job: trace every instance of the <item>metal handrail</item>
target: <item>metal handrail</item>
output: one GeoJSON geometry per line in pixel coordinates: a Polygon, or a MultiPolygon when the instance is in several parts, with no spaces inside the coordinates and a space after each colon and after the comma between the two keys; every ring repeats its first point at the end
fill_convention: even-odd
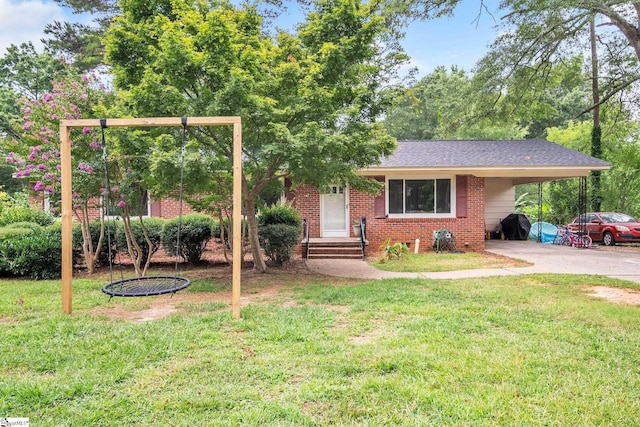
{"type": "Polygon", "coordinates": [[[309,246],[310,248],[309,236],[308,221],[307,219],[303,219],[303,230],[306,248],[305,246],[305,259],[308,259],[309,255],[309,246]]]}
{"type": "Polygon", "coordinates": [[[366,217],[361,217],[360,222],[361,233],[360,234],[361,243],[362,251],[362,257],[363,261],[365,260],[366,256],[365,250],[366,244],[366,217]]]}

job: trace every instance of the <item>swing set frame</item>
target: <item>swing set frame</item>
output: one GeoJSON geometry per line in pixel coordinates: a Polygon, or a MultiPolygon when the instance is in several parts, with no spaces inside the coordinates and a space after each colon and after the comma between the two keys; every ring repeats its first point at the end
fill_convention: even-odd
{"type": "MultiPolygon", "coordinates": [[[[72,314],[72,285],[73,279],[72,256],[72,173],[71,150],[71,130],[75,128],[101,128],[100,119],[77,119],[75,120],[61,120],[60,127],[61,183],[62,211],[62,309],[65,314],[72,314]]],[[[233,254],[232,277],[232,314],[235,319],[240,319],[241,267],[241,217],[242,195],[242,139],[241,118],[237,116],[226,117],[187,117],[189,126],[233,126],[233,239],[232,246],[233,254]]],[[[117,118],[107,119],[108,127],[183,127],[182,117],[162,118],[135,118],[123,119],[117,118]]]]}

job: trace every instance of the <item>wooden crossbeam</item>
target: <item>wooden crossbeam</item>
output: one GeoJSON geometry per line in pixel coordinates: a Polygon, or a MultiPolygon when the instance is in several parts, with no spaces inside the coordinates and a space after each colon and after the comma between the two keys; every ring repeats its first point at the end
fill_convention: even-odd
{"type": "MultiPolygon", "coordinates": [[[[72,179],[71,144],[70,134],[72,128],[101,127],[100,119],[78,119],[76,120],[61,120],[60,125],[61,184],[62,200],[62,311],[67,314],[72,314],[72,283],[73,279],[72,258],[72,179]]],[[[241,271],[241,236],[242,176],[242,139],[241,118],[237,116],[228,117],[187,117],[187,126],[220,126],[229,125],[233,126],[233,240],[232,244],[233,252],[232,287],[232,314],[235,319],[240,319],[241,271]]],[[[145,127],[168,126],[182,126],[182,117],[159,117],[157,118],[106,118],[106,127],[145,127]]]]}

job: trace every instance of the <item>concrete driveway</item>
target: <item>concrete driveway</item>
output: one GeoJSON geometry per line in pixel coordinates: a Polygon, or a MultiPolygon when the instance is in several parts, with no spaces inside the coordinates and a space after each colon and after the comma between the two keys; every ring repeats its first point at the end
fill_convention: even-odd
{"type": "Polygon", "coordinates": [[[601,275],[640,283],[640,248],[620,247],[596,247],[589,249],[581,249],[548,244],[541,244],[530,241],[509,241],[491,240],[486,242],[486,251],[531,262],[534,266],[491,269],[466,270],[447,272],[398,273],[380,271],[359,260],[306,260],[308,268],[319,273],[331,276],[373,279],[378,279],[398,277],[412,278],[455,279],[460,278],[515,275],[541,273],[601,275]]]}
{"type": "Polygon", "coordinates": [[[574,248],[549,244],[541,244],[530,241],[511,241],[491,240],[486,242],[486,248],[488,252],[524,260],[535,264],[530,267],[514,268],[510,269],[522,273],[551,273],[600,275],[632,281],[640,283],[640,248],[619,246],[612,247],[596,246],[589,249],[574,248]]]}

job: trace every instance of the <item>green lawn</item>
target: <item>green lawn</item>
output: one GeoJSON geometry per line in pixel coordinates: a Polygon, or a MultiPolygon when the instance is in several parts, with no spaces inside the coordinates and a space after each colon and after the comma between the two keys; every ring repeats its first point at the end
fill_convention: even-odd
{"type": "Polygon", "coordinates": [[[492,268],[518,267],[532,265],[527,262],[493,254],[483,254],[471,252],[463,253],[440,252],[440,253],[432,252],[415,254],[405,254],[401,259],[386,260],[381,256],[370,264],[379,270],[399,272],[436,272],[492,268]]]}
{"type": "Polygon", "coordinates": [[[562,426],[637,425],[640,412],[640,309],[588,297],[584,288],[595,285],[633,287],[632,283],[599,277],[546,275],[516,276],[449,281],[423,280],[359,281],[332,279],[299,272],[243,276],[243,298],[250,299],[239,320],[232,320],[228,304],[230,277],[207,278],[207,271],[194,272],[194,285],[171,300],[168,296],[110,300],[99,291],[102,281],[74,280],[74,315],[61,315],[59,281],[0,280],[0,341],[4,345],[0,362],[0,417],[28,417],[33,426],[160,426],[261,425],[280,426],[353,425],[562,426]],[[113,313],[134,313],[158,303],[175,302],[179,313],[144,323],[114,318],[113,313]]]}

